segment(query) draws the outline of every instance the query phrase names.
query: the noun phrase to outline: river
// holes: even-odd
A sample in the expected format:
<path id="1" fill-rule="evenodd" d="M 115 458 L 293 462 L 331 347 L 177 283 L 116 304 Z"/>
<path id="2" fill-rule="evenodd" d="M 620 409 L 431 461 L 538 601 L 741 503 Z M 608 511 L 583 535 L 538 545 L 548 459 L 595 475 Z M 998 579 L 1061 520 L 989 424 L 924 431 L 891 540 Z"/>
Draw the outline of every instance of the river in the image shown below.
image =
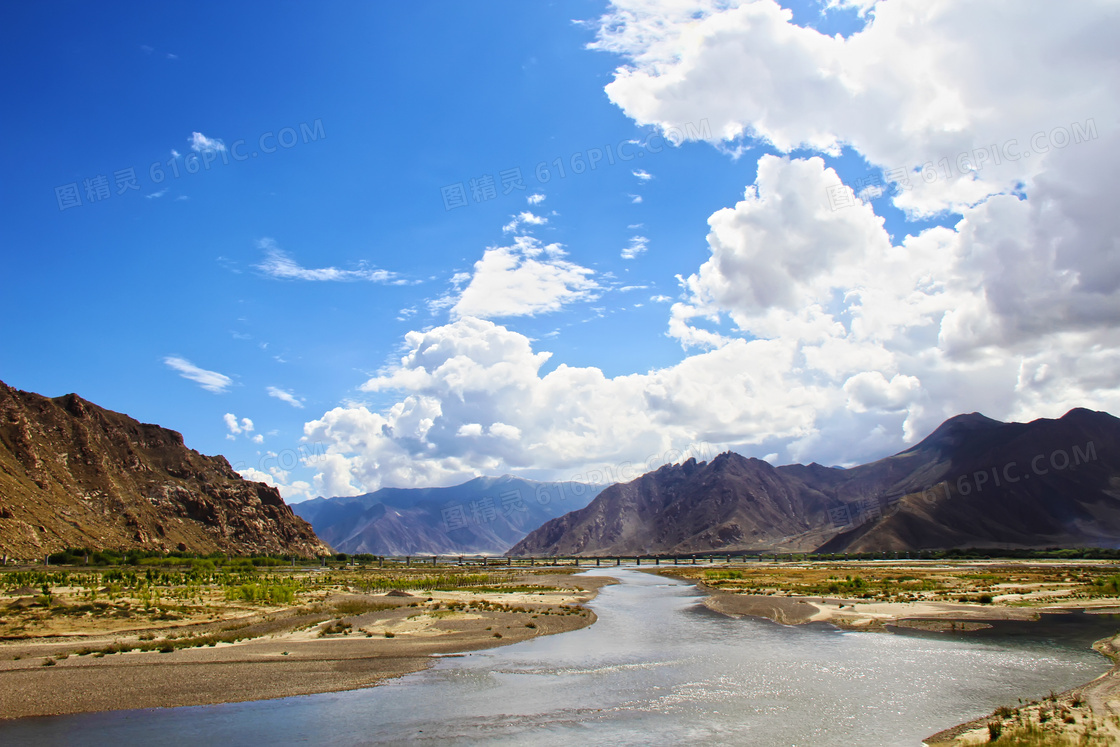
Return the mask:
<path id="1" fill-rule="evenodd" d="M 600 619 L 589 628 L 466 655 L 441 658 L 432 668 L 365 690 L 225 705 L 27 719 L 0 725 L 0 744 L 77 745 L 183 744 L 457 744 L 622 745 L 705 744 L 766 745 L 918 745 L 925 736 L 1021 699 L 1033 699 L 1086 682 L 1108 669 L 1108 661 L 1086 647 L 1090 633 L 1054 638 L 1042 629 L 1019 628 L 1016 635 L 942 636 L 844 632 L 819 623 L 788 628 L 762 620 L 725 618 L 701 606 L 702 595 L 691 585 L 627 568 L 592 570 L 588 574 L 618 578 L 590 604 Z"/>

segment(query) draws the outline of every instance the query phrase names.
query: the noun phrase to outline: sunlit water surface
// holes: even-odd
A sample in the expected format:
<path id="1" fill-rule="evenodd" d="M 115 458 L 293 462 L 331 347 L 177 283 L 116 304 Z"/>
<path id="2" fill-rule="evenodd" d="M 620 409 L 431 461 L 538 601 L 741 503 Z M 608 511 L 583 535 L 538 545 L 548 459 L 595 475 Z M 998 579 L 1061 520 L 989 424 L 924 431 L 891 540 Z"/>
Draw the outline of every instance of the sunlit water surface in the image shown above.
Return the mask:
<path id="1" fill-rule="evenodd" d="M 439 661 L 433 668 L 366 690 L 236 704 L 33 719 L 0 725 L 0 744 L 307 744 L 420 743 L 573 744 L 918 745 L 923 737 L 1022 698 L 1035 698 L 1085 682 L 1107 670 L 1107 661 L 1086 647 L 1094 632 L 1050 640 L 1045 633 L 944 637 L 842 632 L 823 625 L 784 627 L 761 620 L 724 618 L 707 610 L 693 586 L 633 570 L 612 568 L 589 572 L 618 578 L 621 584 L 605 587 L 590 605 L 600 617 L 590 628 Z"/>

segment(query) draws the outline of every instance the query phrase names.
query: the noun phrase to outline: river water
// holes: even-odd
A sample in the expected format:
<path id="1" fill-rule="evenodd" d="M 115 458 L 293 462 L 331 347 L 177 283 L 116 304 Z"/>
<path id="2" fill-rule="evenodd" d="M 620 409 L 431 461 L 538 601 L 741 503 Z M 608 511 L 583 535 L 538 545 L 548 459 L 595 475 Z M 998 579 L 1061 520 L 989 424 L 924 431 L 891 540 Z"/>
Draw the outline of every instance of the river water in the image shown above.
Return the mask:
<path id="1" fill-rule="evenodd" d="M 819 624 L 785 627 L 763 620 L 727 618 L 708 611 L 694 586 L 634 570 L 613 568 L 588 573 L 617 578 L 621 584 L 605 587 L 590 605 L 600 618 L 590 628 L 441 660 L 430 669 L 366 690 L 226 705 L 30 719 L 0 725 L 1 744 L 290 744 L 343 745 L 375 743 L 597 745 L 729 744 L 738 745 L 919 745 L 924 736 L 1022 699 L 1032 699 L 1088 681 L 1108 669 L 1107 660 L 1087 648 L 1089 639 L 1107 634 L 1098 628 L 1056 638 L 1042 626 L 980 636 L 942 636 L 844 632 Z"/>

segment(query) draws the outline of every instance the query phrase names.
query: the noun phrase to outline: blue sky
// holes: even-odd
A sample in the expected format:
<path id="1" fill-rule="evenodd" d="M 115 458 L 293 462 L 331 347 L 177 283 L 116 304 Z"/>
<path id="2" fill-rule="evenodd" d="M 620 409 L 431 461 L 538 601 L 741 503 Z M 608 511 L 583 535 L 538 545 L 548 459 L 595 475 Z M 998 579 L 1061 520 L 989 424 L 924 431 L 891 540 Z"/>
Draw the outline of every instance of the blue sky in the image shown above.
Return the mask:
<path id="1" fill-rule="evenodd" d="M 859 191 L 861 180 L 944 153 L 947 130 L 970 144 L 1031 135 L 1036 120 L 922 125 L 906 130 L 911 142 L 891 142 L 889 120 L 914 114 L 892 110 L 876 96 L 843 107 L 884 106 L 882 131 L 847 120 L 827 94 L 799 115 L 794 97 L 758 112 L 739 83 L 703 68 L 717 37 L 753 50 L 749 35 L 768 22 L 805 36 L 823 56 L 875 20 L 884 39 L 906 25 L 865 1 L 826 11 L 814 2 L 791 4 L 792 18 L 743 14 L 717 3 L 683 20 L 667 3 L 498 3 L 468 7 L 451 4 L 282 4 L 269 8 L 161 4 L 106 11 L 78 4 L 8 6 L 3 11 L 5 92 L 2 204 L 1 378 L 10 385 L 52 396 L 74 391 L 103 406 L 183 432 L 188 445 L 283 486 L 288 500 L 395 485 L 448 484 L 478 473 L 561 477 L 714 443 L 778 461 L 852 462 L 900 448 L 956 410 L 986 405 L 994 418 L 1048 413 L 1071 402 L 1110 406 L 1112 387 L 1063 385 L 1062 394 L 1027 398 L 1019 372 L 1009 380 L 1005 355 L 1038 356 L 1017 340 L 983 343 L 1004 368 L 975 374 L 976 362 L 922 364 L 921 345 L 859 347 L 852 325 L 840 335 L 867 364 L 839 371 L 795 362 L 770 372 L 782 342 L 811 343 L 793 322 L 800 303 L 848 326 L 852 293 L 870 295 L 866 279 L 814 290 L 814 302 L 763 298 L 771 285 L 756 255 L 733 273 L 709 238 L 712 215 L 735 207 L 752 184 L 765 196 L 759 159 L 772 154 L 774 196 L 803 164 L 821 163 L 814 173 Z M 943 191 L 836 210 L 863 244 L 898 248 L 908 234 L 960 233 L 961 218 L 1038 177 L 1033 172 L 1000 174 L 991 186 L 940 180 Z M 1081 101 L 1053 114 L 1054 122 L 1107 122 L 1105 104 Z M 438 344 L 451 351 L 441 364 L 400 363 L 411 352 Z M 661 35 L 608 38 L 607 28 L 639 28 L 653 18 Z M 786 73 L 780 34 L 773 69 L 763 63 L 751 81 Z M 673 34 L 703 22 L 707 47 Z M 909 330 L 946 324 L 952 302 Z M 524 187 L 503 195 L 502 174 L 515 168 Z M 467 204 L 449 209 L 445 189 L 462 184 Z M 847 50 L 842 64 L 861 53 L 890 66 L 886 51 Z M 274 455 L 296 451 L 305 461 L 279 470 Z M 778 243 L 761 254 L 792 257 L 799 249 Z M 480 366 L 464 386 L 454 361 Z M 788 87 L 811 99 L 816 83 L 807 79 Z M 772 199 L 757 208 L 768 216 L 784 214 Z M 618 83 L 616 69 L 625 65 L 640 76 Z M 489 175 L 494 196 L 470 188 Z M 766 307 L 793 315 L 776 327 Z M 734 392 L 738 372 L 759 365 Z M 683 82 L 663 88 L 675 66 Z"/>

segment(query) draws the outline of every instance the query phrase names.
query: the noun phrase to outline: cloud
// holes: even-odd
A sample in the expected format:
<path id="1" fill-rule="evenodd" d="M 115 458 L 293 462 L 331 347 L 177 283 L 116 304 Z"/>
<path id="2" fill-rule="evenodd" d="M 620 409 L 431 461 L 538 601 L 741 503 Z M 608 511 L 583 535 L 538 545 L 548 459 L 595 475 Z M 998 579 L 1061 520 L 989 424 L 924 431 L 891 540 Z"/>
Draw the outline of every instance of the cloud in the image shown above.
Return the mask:
<path id="1" fill-rule="evenodd" d="M 886 196 L 864 188 L 857 197 L 820 158 L 759 158 L 757 178 L 738 203 L 709 217 L 710 260 L 683 281 L 687 300 L 673 306 L 669 331 L 687 345 L 718 347 L 740 338 L 790 341 L 805 360 L 796 379 L 826 384 L 843 396 L 849 414 L 878 410 L 887 433 L 899 426 L 892 409 L 907 403 L 902 429 L 907 439 L 956 412 L 979 409 L 998 417 L 1025 418 L 1057 415 L 1075 404 L 1113 410 L 1120 399 L 1117 388 L 1100 375 L 1120 353 L 1115 330 L 1120 322 L 1120 261 L 1114 252 L 1120 221 L 1108 200 L 1120 184 L 1120 138 L 1111 123 L 1120 118 L 1120 101 L 1104 86 L 1082 85 L 1086 69 L 1106 78 L 1120 72 L 1110 41 L 1120 29 L 1109 2 L 1088 2 L 1067 13 L 1039 0 L 978 6 L 961 0 L 842 0 L 830 6 L 856 8 L 868 19 L 864 28 L 844 39 L 794 24 L 792 13 L 771 0 L 686 5 L 664 0 L 616 0 L 602 20 L 595 46 L 625 59 L 605 91 L 637 124 L 657 126 L 668 139 L 706 140 L 727 153 L 759 144 L 786 154 L 798 148 L 833 156 L 845 149 L 862 157 L 890 189 Z M 895 241 L 869 201 L 882 197 L 912 217 L 942 216 L 941 224 Z M 850 207 L 836 209 L 825 196 L 835 196 Z M 1011 66 L 1026 43 L 1033 53 Z M 1080 371 L 1072 363 L 1076 349 L 1083 350 Z"/>
<path id="2" fill-rule="evenodd" d="M 201 153 L 215 153 L 224 151 L 226 148 L 224 144 L 221 140 L 217 139 L 208 138 L 199 132 L 193 132 L 187 140 L 192 150 Z"/>
<path id="3" fill-rule="evenodd" d="M 598 288 L 591 270 L 563 259 L 565 253 L 559 244 L 544 244 L 532 236 L 516 236 L 511 246 L 488 248 L 481 259 L 475 263 L 469 282 L 454 301 L 451 309 L 453 317 L 495 318 L 532 315 L 556 311 L 574 302 L 593 299 Z M 463 276 L 457 276 L 462 283 Z"/>
<path id="4" fill-rule="evenodd" d="M 503 232 L 513 232 L 523 225 L 530 225 L 535 226 L 547 224 L 547 218 L 542 216 L 538 216 L 529 211 L 523 211 L 515 216 L 514 215 L 512 220 L 502 228 Z"/>
<path id="5" fill-rule="evenodd" d="M 635 236 L 630 239 L 629 245 L 622 250 L 620 256 L 624 259 L 632 259 L 645 252 L 648 248 L 648 239 L 643 236 Z"/>
<path id="6" fill-rule="evenodd" d="M 166 189 L 161 190 L 145 195 L 146 199 L 156 199 L 160 198 L 166 194 L 168 190 Z"/>
<path id="7" fill-rule="evenodd" d="M 215 393 L 224 393 L 232 384 L 232 379 L 220 373 L 199 368 L 186 359 L 176 356 L 168 356 L 163 359 L 164 364 L 178 372 L 182 377 L 197 383 L 205 390 Z"/>
<path id="8" fill-rule="evenodd" d="M 956 156 L 1016 140 L 1023 151 L 1033 134 L 1093 118 L 1097 123 L 1116 122 L 1120 101 L 1103 86 L 1075 84 L 1091 69 L 1099 81 L 1120 75 L 1120 62 L 1109 46 L 1120 24 L 1108 0 L 1088 1 L 1067 14 L 1044 0 L 979 5 L 962 0 L 898 0 L 874 5 L 874 19 L 861 31 L 844 39 L 794 24 L 791 12 L 772 0 L 687 5 L 668 0 L 617 0 L 602 20 L 594 48 L 615 53 L 626 60 L 606 87 L 607 96 L 638 124 L 656 126 L 673 141 L 705 139 L 725 147 L 764 142 L 786 154 L 800 147 L 831 155 L 851 147 L 879 169 L 909 173 L 913 185 L 896 203 L 915 215 L 932 215 L 946 209 L 958 210 L 1023 183 L 1030 185 L 1061 153 L 1059 146 L 1021 158 L 990 158 L 978 169 L 958 168 Z M 922 179 L 916 170 L 928 163 L 936 170 L 942 158 L 951 166 L 939 179 Z M 868 10 L 873 4 L 862 0 L 842 4 Z M 1013 65 L 1025 43 L 1033 54 Z"/>
<path id="9" fill-rule="evenodd" d="M 652 175 L 644 170 L 638 169 L 640 170 L 633 170 L 632 173 L 633 175 L 642 181 L 648 181 L 652 179 Z"/>
<path id="10" fill-rule="evenodd" d="M 257 242 L 259 248 L 265 250 L 266 256 L 255 268 L 275 279 L 327 282 L 350 281 L 362 280 L 371 282 L 399 284 L 403 282 L 396 273 L 378 269 L 343 270 L 332 267 L 317 269 L 304 268 L 276 245 L 275 241 L 265 237 Z"/>
<path id="11" fill-rule="evenodd" d="M 1026 197 L 1000 194 L 964 211 L 956 226 L 930 228 L 894 243 L 870 204 L 833 211 L 824 190 L 838 178 L 819 158 L 794 159 L 765 156 L 759 161 L 758 178 L 735 207 L 718 211 L 709 218 L 711 258 L 683 281 L 687 299 L 672 306 L 669 332 L 687 346 L 720 347 L 739 337 L 784 341 L 795 346 L 804 364 L 788 384 L 815 382 L 842 394 L 850 413 L 878 412 L 888 424 L 904 411 L 903 439 L 915 438 L 955 413 L 980 410 L 995 417 L 1022 419 L 1058 416 L 1075 405 L 1115 411 L 1120 405 L 1120 388 L 1100 374 L 1120 358 L 1120 273 L 1106 251 L 1120 224 L 1104 197 L 1120 187 L 1116 168 L 1088 152 L 1056 165 Z"/>
<path id="12" fill-rule="evenodd" d="M 482 436 L 483 430 L 483 425 L 476 423 L 468 423 L 460 426 L 456 434 L 456 436 L 470 438 Z"/>
<path id="13" fill-rule="evenodd" d="M 641 195 L 633 194 L 628 194 L 628 196 L 631 200 L 631 203 L 636 204 L 642 203 L 643 199 Z"/>
<path id="14" fill-rule="evenodd" d="M 181 154 L 176 150 L 175 149 L 171 149 L 170 153 L 173 159 L 174 158 L 179 158 Z"/>
<path id="15" fill-rule="evenodd" d="M 446 485 L 475 475 L 534 470 L 558 480 L 613 464 L 651 465 L 647 457 L 707 442 L 782 461 L 854 464 L 904 448 L 956 413 L 978 411 L 1007 421 L 1054 417 L 1075 406 L 1120 412 L 1120 255 L 1120 213 L 1113 204 L 1120 189 L 1120 101 L 1105 81 L 1120 78 L 1120 61 L 1113 51 L 1120 19 L 1104 1 L 1059 7 L 1035 0 L 981 4 L 952 0 L 837 1 L 866 13 L 867 27 L 843 39 L 800 26 L 774 1 L 681 3 L 676 0 L 616 0 L 601 24 L 596 47 L 623 57 L 607 95 L 638 125 L 658 127 L 668 140 L 704 140 L 734 158 L 763 145 L 755 177 L 735 203 L 710 208 L 705 261 L 680 277 L 679 299 L 657 294 L 650 301 L 670 304 L 667 329 L 687 353 L 677 365 L 611 378 L 598 368 L 557 364 L 527 336 L 483 318 L 536 312 L 538 297 L 552 298 L 552 309 L 597 289 L 552 282 L 543 294 L 529 281 L 548 268 L 518 274 L 526 263 L 558 260 L 538 243 L 490 248 L 443 306 L 455 306 L 450 323 L 405 335 L 405 356 L 361 386 L 378 403 L 340 406 L 305 424 L 305 435 L 330 446 L 314 482 L 336 494 L 354 494 L 385 485 Z M 846 152 L 892 184 L 888 194 L 861 201 L 824 159 Z M 892 237 L 876 207 L 888 201 L 910 217 L 941 216 Z M 591 282 L 590 269 L 573 276 Z"/>
<path id="16" fill-rule="evenodd" d="M 240 434 L 242 431 L 234 414 L 230 413 L 226 413 L 223 418 L 228 429 L 232 435 Z"/>
<path id="17" fill-rule="evenodd" d="M 526 199 L 529 205 L 537 205 L 543 202 L 546 198 L 545 194 L 536 193 L 529 195 Z"/>
<path id="18" fill-rule="evenodd" d="M 266 391 L 269 397 L 276 398 L 293 406 L 293 407 L 302 409 L 304 406 L 303 402 L 298 398 L 292 392 L 272 386 L 268 386 Z"/>
<path id="19" fill-rule="evenodd" d="M 828 404 L 828 395 L 811 387 L 784 390 L 781 376 L 797 364 L 791 347 L 780 342 L 739 340 L 723 348 L 690 357 L 678 365 L 644 374 L 607 378 L 599 368 L 561 365 L 542 376 L 541 369 L 552 354 L 534 351 L 529 338 L 492 322 L 468 317 L 427 331 L 406 335 L 407 352 L 400 363 L 366 382 L 361 390 L 393 402 L 379 412 L 360 405 L 336 408 L 305 425 L 305 439 L 326 444 L 336 460 L 321 481 L 351 494 L 385 485 L 445 485 L 476 475 L 531 468 L 566 477 L 593 465 L 616 465 L 625 461 L 647 463 L 652 456 L 703 442 L 746 441 L 782 434 L 788 438 L 799 437 L 811 427 L 815 412 Z"/>
<path id="20" fill-rule="evenodd" d="M 253 432 L 255 428 L 252 420 L 248 418 L 242 418 L 239 422 L 235 415 L 231 413 L 227 413 L 222 417 L 229 432 L 227 438 L 232 440 L 237 435 L 247 435 Z M 263 437 L 258 434 L 251 439 L 258 443 L 263 442 Z"/>

